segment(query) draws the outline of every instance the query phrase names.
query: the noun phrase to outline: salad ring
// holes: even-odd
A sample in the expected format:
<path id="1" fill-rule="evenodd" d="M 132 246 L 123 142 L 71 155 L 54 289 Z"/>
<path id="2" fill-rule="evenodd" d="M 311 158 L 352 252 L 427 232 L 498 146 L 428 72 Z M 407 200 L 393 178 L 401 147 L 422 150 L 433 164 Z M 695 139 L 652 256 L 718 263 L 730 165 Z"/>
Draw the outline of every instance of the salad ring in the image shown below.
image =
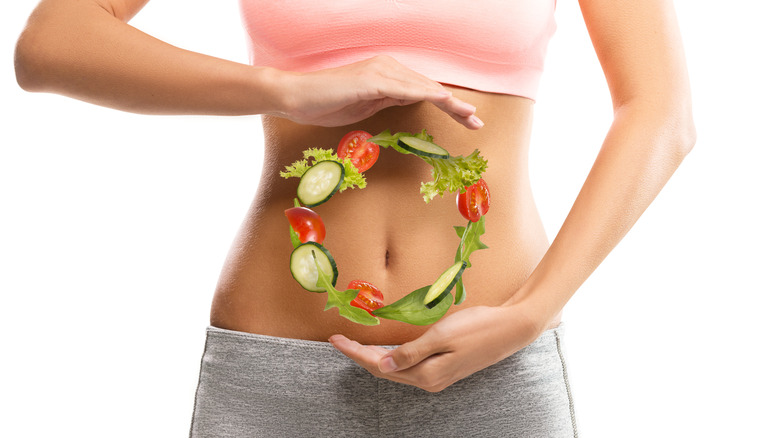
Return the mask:
<path id="1" fill-rule="evenodd" d="M 312 292 L 328 293 L 325 310 L 336 307 L 341 316 L 353 322 L 366 325 L 378 325 L 380 318 L 396 320 L 416 325 L 429 325 L 441 319 L 453 303 L 457 305 L 463 302 L 466 294 L 461 274 L 471 265 L 469 258 L 474 251 L 487 248 L 479 239 L 485 231 L 485 215 L 489 209 L 490 193 L 482 174 L 487 168 L 487 160 L 480 156 L 478 149 L 467 156 L 452 156 L 443 148 L 433 142 L 433 138 L 424 130 L 418 134 L 399 132 L 392 135 L 389 130 L 375 136 L 363 131 L 353 131 L 345 135 L 340 142 L 335 154 L 332 149 L 311 148 L 303 151 L 304 158 L 289 165 L 280 173 L 283 178 L 300 177 L 293 208 L 284 210 L 290 224 L 289 231 L 293 250 L 290 257 L 290 267 L 293 278 L 305 289 Z M 420 191 L 426 203 L 436 196 L 447 192 L 457 193 L 456 204 L 460 212 L 468 221 L 466 226 L 455 226 L 455 231 L 460 240 L 453 263 L 431 284 L 418 289 L 391 304 L 384 305 L 382 292 L 371 283 L 361 280 L 352 280 L 345 291 L 335 289 L 338 272 L 335 260 L 323 244 L 325 236 L 324 221 L 312 208 L 325 202 L 338 192 L 351 188 L 363 188 L 367 186 L 363 174 L 377 161 L 380 147 L 419 157 L 432 166 L 433 181 L 422 183 Z"/>

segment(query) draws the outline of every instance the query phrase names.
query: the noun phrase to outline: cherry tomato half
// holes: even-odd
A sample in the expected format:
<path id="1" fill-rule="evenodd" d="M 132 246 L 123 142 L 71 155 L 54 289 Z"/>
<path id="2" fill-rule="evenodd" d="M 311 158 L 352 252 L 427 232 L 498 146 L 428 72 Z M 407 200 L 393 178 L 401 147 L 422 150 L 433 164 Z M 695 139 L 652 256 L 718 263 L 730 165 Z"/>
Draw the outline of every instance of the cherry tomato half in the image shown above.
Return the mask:
<path id="1" fill-rule="evenodd" d="M 298 234 L 299 240 L 303 243 L 313 241 L 321 244 L 325 237 L 325 228 L 323 220 L 317 213 L 310 209 L 305 207 L 295 207 L 285 210 L 285 214 L 293 230 Z"/>
<path id="2" fill-rule="evenodd" d="M 357 297 L 349 303 L 353 306 L 366 310 L 372 315 L 374 310 L 384 306 L 383 301 L 384 297 L 377 287 L 368 282 L 360 280 L 353 280 L 348 284 L 348 289 L 355 289 L 359 290 Z"/>
<path id="3" fill-rule="evenodd" d="M 340 158 L 350 158 L 351 162 L 355 165 L 359 172 L 364 172 L 374 165 L 378 158 L 380 148 L 378 145 L 365 141 L 372 137 L 370 133 L 358 130 L 347 133 L 341 140 L 337 149 L 337 156 Z"/>
<path id="4" fill-rule="evenodd" d="M 484 180 L 480 179 L 478 182 L 466 188 L 465 192 L 460 193 L 456 200 L 457 207 L 464 218 L 472 222 L 477 222 L 481 216 L 487 213 L 490 203 L 490 195 L 488 187 Z"/>

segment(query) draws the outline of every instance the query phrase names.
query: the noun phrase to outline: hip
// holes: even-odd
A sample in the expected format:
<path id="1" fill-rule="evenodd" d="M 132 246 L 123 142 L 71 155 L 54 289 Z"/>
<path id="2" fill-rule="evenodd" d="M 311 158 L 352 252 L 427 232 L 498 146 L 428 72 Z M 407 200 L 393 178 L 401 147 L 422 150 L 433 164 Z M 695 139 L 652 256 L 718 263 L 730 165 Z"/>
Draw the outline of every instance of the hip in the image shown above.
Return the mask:
<path id="1" fill-rule="evenodd" d="M 563 327 L 559 327 L 546 331 L 533 343 L 504 360 L 460 381 L 438 393 L 429 393 L 418 388 L 376 378 L 324 342 L 264 336 L 214 328 L 208 329 L 196 396 L 191 433 L 191 437 L 294 436 L 365 436 L 369 434 L 388 437 L 401 436 L 567 437 L 576 436 L 573 406 L 563 349 Z"/>

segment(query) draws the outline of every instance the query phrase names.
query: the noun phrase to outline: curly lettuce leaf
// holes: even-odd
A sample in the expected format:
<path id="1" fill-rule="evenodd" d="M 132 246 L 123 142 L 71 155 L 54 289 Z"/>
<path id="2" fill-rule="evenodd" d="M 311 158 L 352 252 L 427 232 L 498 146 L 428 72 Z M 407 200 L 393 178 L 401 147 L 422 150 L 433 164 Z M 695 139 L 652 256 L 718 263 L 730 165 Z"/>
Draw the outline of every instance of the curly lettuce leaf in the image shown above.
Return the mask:
<path id="1" fill-rule="evenodd" d="M 367 140 L 369 142 L 374 143 L 382 147 L 386 148 L 391 147 L 395 149 L 399 152 L 405 154 L 409 154 L 410 152 L 399 147 L 398 148 L 397 142 L 400 137 L 403 133 L 396 133 L 395 135 L 390 133 L 390 130 L 386 130 L 381 133 Z"/>
<path id="2" fill-rule="evenodd" d="M 356 187 L 361 189 L 366 187 L 366 180 L 362 173 L 357 170 L 351 160 L 339 158 L 332 149 L 310 148 L 303 151 L 304 158 L 295 162 L 288 166 L 285 166 L 285 170 L 280 172 L 280 176 L 286 178 L 296 177 L 300 178 L 309 168 L 321 161 L 336 161 L 343 164 L 345 172 L 344 178 L 338 192 L 342 192 L 347 189 Z"/>
<path id="3" fill-rule="evenodd" d="M 476 183 L 487 169 L 487 160 L 479 154 L 479 150 L 476 150 L 466 157 L 460 156 L 451 156 L 447 158 L 435 158 L 418 156 L 433 167 L 432 173 L 433 181 L 422 183 L 420 191 L 426 203 L 430 202 L 436 195 L 443 195 L 447 192 L 454 193 L 459 193 L 467 187 Z M 424 130 L 417 134 L 402 132 L 391 134 L 388 129 L 367 140 L 386 148 L 391 147 L 401 153 L 410 155 L 410 152 L 398 146 L 398 138 L 410 136 L 426 141 L 433 142 L 433 137 Z"/>
<path id="4" fill-rule="evenodd" d="M 379 324 L 379 320 L 371 315 L 368 311 L 351 305 L 350 302 L 356 298 L 359 292 L 357 289 L 350 289 L 342 292 L 335 289 L 331 283 L 331 281 L 322 270 L 313 251 L 311 251 L 319 274 L 316 286 L 325 287 L 328 295 L 325 310 L 335 307 L 341 316 L 351 321 L 356 323 L 370 326 Z"/>
<path id="5" fill-rule="evenodd" d="M 482 177 L 482 173 L 486 171 L 487 167 L 487 160 L 479 154 L 479 150 L 475 150 L 471 154 L 466 157 L 460 156 L 451 156 L 446 159 L 426 157 L 419 157 L 433 166 L 432 174 L 433 181 L 422 183 L 420 191 L 423 195 L 426 204 L 437 195 L 444 195 L 445 192 L 455 193 L 459 193 L 469 186 L 474 184 Z"/>
<path id="6" fill-rule="evenodd" d="M 430 287 L 429 285 L 412 292 L 399 300 L 389 305 L 385 306 L 373 311 L 374 315 L 382 318 L 396 320 L 415 325 L 428 325 L 437 321 L 443 317 L 453 302 L 452 294 L 448 294 L 443 300 L 431 309 L 427 308 L 424 303 L 424 299 Z"/>

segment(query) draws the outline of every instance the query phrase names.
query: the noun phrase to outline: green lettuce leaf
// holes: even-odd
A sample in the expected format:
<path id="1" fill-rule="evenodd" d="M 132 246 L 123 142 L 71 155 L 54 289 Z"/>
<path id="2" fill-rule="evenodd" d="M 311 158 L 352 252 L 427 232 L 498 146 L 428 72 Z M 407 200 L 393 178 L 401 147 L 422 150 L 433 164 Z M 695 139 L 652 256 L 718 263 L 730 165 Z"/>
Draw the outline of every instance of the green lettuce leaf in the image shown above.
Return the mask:
<path id="1" fill-rule="evenodd" d="M 479 150 L 475 150 L 468 157 L 458 156 L 451 156 L 445 159 L 426 157 L 419 157 L 432 165 L 433 169 L 432 171 L 433 181 L 422 183 L 420 191 L 423 195 L 426 204 L 437 195 L 444 195 L 445 192 L 456 193 L 460 193 L 467 187 L 474 184 L 480 179 L 487 168 L 487 160 L 479 155 Z"/>
<path id="2" fill-rule="evenodd" d="M 314 260 L 319 273 L 317 286 L 325 287 L 327 291 L 328 297 L 324 311 L 335 307 L 341 316 L 353 322 L 370 326 L 379 324 L 379 320 L 363 309 L 350 305 L 350 302 L 356 298 L 359 291 L 355 289 L 350 289 L 346 291 L 338 291 L 331 285 L 331 281 L 322 270 L 315 256 Z"/>
<path id="3" fill-rule="evenodd" d="M 430 286 L 425 286 L 407 295 L 396 302 L 373 311 L 374 315 L 382 318 L 396 320 L 415 325 L 428 325 L 437 321 L 442 318 L 452 304 L 453 300 L 452 294 L 448 294 L 442 301 L 431 309 L 427 308 L 423 302 Z"/>
<path id="4" fill-rule="evenodd" d="M 487 160 L 479 154 L 477 149 L 467 157 L 459 156 L 451 156 L 445 159 L 418 156 L 433 167 L 432 173 L 433 181 L 422 183 L 420 191 L 423 195 L 426 204 L 437 195 L 443 195 L 447 192 L 454 193 L 459 193 L 467 187 L 476 183 L 487 169 Z M 367 140 L 386 148 L 391 147 L 401 153 L 410 155 L 410 152 L 397 145 L 400 137 L 412 136 L 426 141 L 433 142 L 433 137 L 424 130 L 417 134 L 402 132 L 391 134 L 389 130 L 385 131 Z"/>
<path id="5" fill-rule="evenodd" d="M 381 133 L 367 140 L 368 141 L 376 144 L 385 148 L 391 147 L 402 154 L 411 154 L 411 152 L 399 146 L 397 141 L 402 137 L 415 137 L 426 141 L 433 142 L 433 137 L 424 130 L 421 133 L 415 134 L 407 132 L 398 132 L 395 134 L 391 134 L 389 130 L 386 130 Z"/>
<path id="6" fill-rule="evenodd" d="M 345 173 L 344 179 L 339 189 L 342 192 L 347 189 L 356 187 L 361 189 L 366 187 L 366 180 L 362 173 L 360 173 L 351 161 L 352 160 L 339 158 L 332 149 L 310 148 L 303 151 L 304 158 L 295 162 L 288 166 L 285 166 L 285 170 L 280 172 L 280 175 L 285 178 L 297 177 L 299 178 L 311 167 L 321 161 L 337 161 L 344 165 Z"/>
<path id="7" fill-rule="evenodd" d="M 369 142 L 374 143 L 380 146 L 385 148 L 392 147 L 401 153 L 405 154 L 409 154 L 410 152 L 401 148 L 397 146 L 397 141 L 403 133 L 398 133 L 394 135 L 390 133 L 390 130 L 386 130 L 381 133 L 367 140 Z"/>

